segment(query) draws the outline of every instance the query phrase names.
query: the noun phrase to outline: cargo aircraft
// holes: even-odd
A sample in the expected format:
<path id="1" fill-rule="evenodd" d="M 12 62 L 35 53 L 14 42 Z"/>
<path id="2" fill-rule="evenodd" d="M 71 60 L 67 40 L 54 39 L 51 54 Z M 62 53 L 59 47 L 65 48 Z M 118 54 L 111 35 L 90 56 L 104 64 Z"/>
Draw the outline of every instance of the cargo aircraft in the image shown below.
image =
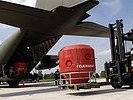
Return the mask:
<path id="1" fill-rule="evenodd" d="M 91 36 L 106 37 L 108 32 L 108 28 L 93 22 L 83 22 L 83 20 L 90 16 L 90 15 L 86 13 L 86 12 L 94 7 L 98 4 L 99 4 L 99 1 L 93 0 L 87 0 L 81 3 L 80 0 L 39 0 L 37 1 L 37 5 L 41 5 L 40 8 L 35 8 L 3 1 L 0 0 L 0 23 L 1 23 L 13 26 L 20 28 L 21 29 L 14 33 L 0 44 L 0 81 L 6 81 L 9 85 L 11 87 L 17 87 L 21 79 L 25 79 L 33 68 L 36 66 L 38 66 L 37 68 L 49 69 L 54 67 L 57 65 L 56 62 L 57 61 L 54 57 L 46 55 L 46 54 L 55 43 L 60 39 L 62 35 L 70 35 Z"/>

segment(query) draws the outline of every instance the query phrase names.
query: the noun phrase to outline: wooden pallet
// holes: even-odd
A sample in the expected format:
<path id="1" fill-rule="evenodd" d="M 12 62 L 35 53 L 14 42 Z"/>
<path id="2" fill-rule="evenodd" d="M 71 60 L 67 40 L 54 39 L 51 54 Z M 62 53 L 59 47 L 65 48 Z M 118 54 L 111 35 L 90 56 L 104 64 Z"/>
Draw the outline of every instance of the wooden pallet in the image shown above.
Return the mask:
<path id="1" fill-rule="evenodd" d="M 70 89 L 74 90 L 87 89 L 96 88 L 100 88 L 100 84 L 96 83 L 82 83 L 80 84 L 63 84 L 59 86 L 61 89 Z"/>

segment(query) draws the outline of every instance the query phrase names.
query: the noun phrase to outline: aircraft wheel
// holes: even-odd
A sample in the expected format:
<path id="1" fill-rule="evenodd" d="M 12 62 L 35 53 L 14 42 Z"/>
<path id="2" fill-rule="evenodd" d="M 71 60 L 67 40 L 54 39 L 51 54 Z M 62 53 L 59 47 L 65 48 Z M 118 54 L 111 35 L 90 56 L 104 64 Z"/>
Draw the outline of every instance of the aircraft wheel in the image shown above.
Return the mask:
<path id="1" fill-rule="evenodd" d="M 122 88 L 122 84 L 115 83 L 113 85 L 112 83 L 112 87 L 115 89 L 119 89 Z"/>
<path id="2" fill-rule="evenodd" d="M 129 84 L 130 89 L 133 89 L 133 84 Z"/>
<path id="3" fill-rule="evenodd" d="M 133 88 L 133 79 L 131 78 L 129 78 L 129 86 L 132 90 Z"/>
<path id="4" fill-rule="evenodd" d="M 8 81 L 10 82 L 6 82 L 8 83 L 10 88 L 15 88 L 19 86 L 19 82 L 21 81 Z"/>
<path id="5" fill-rule="evenodd" d="M 112 82 L 111 86 L 115 89 L 119 89 L 122 88 L 122 83 L 116 83 L 119 81 L 117 79 L 111 78 L 111 84 Z"/>

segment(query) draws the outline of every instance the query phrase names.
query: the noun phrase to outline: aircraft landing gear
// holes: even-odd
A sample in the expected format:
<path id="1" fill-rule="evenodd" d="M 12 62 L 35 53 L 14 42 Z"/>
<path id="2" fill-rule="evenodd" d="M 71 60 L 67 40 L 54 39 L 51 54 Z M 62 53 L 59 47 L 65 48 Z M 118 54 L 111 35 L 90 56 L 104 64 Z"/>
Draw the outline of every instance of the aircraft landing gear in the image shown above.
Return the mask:
<path id="1" fill-rule="evenodd" d="M 9 81 L 6 83 L 8 83 L 10 88 L 15 88 L 19 86 L 19 82 L 21 81 L 16 80 L 18 81 L 14 80 L 13 81 Z"/>

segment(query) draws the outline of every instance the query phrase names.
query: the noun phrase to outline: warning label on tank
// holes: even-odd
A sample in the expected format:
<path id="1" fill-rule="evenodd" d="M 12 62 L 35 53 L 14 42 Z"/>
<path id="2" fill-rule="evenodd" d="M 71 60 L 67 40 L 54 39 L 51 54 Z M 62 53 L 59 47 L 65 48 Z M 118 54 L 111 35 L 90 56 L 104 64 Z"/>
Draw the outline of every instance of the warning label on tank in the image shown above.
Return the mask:
<path id="1" fill-rule="evenodd" d="M 94 65 L 77 65 L 77 68 L 90 68 L 94 67 Z"/>

